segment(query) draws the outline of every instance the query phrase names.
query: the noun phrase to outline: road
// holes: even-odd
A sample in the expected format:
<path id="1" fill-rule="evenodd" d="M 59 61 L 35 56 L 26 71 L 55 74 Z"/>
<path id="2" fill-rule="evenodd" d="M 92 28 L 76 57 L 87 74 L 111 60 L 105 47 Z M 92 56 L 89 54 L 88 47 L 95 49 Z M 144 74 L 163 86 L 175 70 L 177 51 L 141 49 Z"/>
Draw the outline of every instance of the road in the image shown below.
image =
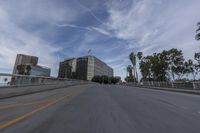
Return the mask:
<path id="1" fill-rule="evenodd" d="M 196 95 L 146 89 L 113 85 L 108 85 L 90 84 L 86 85 L 75 86 L 34 94 L 1 100 L 0 101 L 0 132 L 3 133 L 200 133 L 200 96 Z"/>

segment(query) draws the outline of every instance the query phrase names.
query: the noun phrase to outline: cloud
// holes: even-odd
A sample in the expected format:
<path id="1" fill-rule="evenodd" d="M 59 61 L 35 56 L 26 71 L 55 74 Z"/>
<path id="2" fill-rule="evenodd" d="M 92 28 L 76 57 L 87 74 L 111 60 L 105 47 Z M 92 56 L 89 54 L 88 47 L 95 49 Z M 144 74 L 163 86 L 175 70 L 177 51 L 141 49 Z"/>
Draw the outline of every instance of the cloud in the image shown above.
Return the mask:
<path id="1" fill-rule="evenodd" d="M 113 29 L 115 37 L 129 43 L 123 46 L 127 49 L 127 54 L 131 51 L 137 52 L 142 51 L 146 55 L 151 54 L 155 52 L 159 52 L 164 49 L 177 48 L 183 50 L 184 54 L 186 58 L 193 58 L 194 53 L 200 51 L 197 49 L 200 49 L 199 44 L 194 38 L 195 37 L 196 23 L 200 21 L 200 17 L 198 13 L 199 9 L 200 1 L 196 0 L 187 1 L 179 0 L 174 1 L 170 0 L 161 0 L 157 1 L 153 0 L 125 0 L 121 1 L 117 0 L 113 0 L 112 2 L 107 2 L 107 5 L 109 16 L 107 23 L 111 29 Z M 116 69 L 117 73 L 119 73 L 125 77 L 125 73 L 119 72 L 122 70 Z M 123 57 L 119 59 L 122 60 L 127 59 L 127 57 Z M 112 61 L 118 63 L 118 59 Z M 130 62 L 125 62 L 127 63 L 123 65 L 128 65 Z"/>
<path id="2" fill-rule="evenodd" d="M 52 70 L 52 75 L 57 76 L 58 63 L 59 61 L 56 53 L 60 51 L 61 47 L 48 40 L 44 39 L 41 35 L 35 33 L 34 30 L 28 30 L 24 27 L 31 26 L 35 27 L 35 29 L 40 30 L 35 26 L 39 23 L 54 23 L 62 21 L 70 21 L 75 18 L 75 13 L 73 18 L 69 14 L 69 18 L 67 18 L 65 13 L 71 9 L 66 8 L 63 10 L 54 6 L 53 6 L 51 2 L 46 3 L 45 2 L 25 0 L 24 2 L 13 1 L 13 3 L 5 2 L 0 1 L 0 45 L 1 49 L 0 54 L 0 70 L 7 70 L 4 72 L 12 72 L 16 56 L 16 54 L 20 53 L 25 54 L 39 56 L 39 63 L 46 66 L 50 67 Z M 45 4 L 49 6 L 45 6 Z M 70 12 L 73 13 L 73 11 Z"/>
<path id="3" fill-rule="evenodd" d="M 105 0 L 100 1 L 96 0 L 85 0 L 67 1 L 59 0 L 55 1 L 51 0 L 5 0 L 0 2 L 0 45 L 1 49 L 0 54 L 0 71 L 5 70 L 11 73 L 15 58 L 17 53 L 33 54 L 39 57 L 40 63 L 51 67 L 53 71 L 53 75 L 57 75 L 58 63 L 61 58 L 65 58 L 65 56 L 79 56 L 87 54 L 88 49 L 92 49 L 93 54 L 106 62 L 114 68 L 115 68 L 115 74 L 125 77 L 126 73 L 124 68 L 130 63 L 128 56 L 131 51 L 142 51 L 145 55 L 160 51 L 164 49 L 169 49 L 174 47 L 183 50 L 186 58 L 192 58 L 194 53 L 199 51 L 200 47 L 198 42 L 194 39 L 196 30 L 197 28 L 196 23 L 200 21 L 199 10 L 200 0 L 192 0 L 188 1 L 184 0 L 127 0 L 113 0 L 109 1 Z"/>
<path id="4" fill-rule="evenodd" d="M 6 1 L 2 1 L 0 2 L 0 6 L 4 11 L 9 13 L 9 15 L 15 23 L 26 24 L 26 23 L 33 24 L 45 22 L 46 23 L 53 23 L 65 21 L 66 22 L 76 19 L 76 17 L 78 13 L 76 10 L 67 5 L 68 4 L 63 5 L 60 0 L 56 1 L 50 0 L 19 0 L 21 1 L 15 0 L 8 0 Z M 19 10 L 20 8 L 20 12 Z"/>
<path id="5" fill-rule="evenodd" d="M 61 27 L 65 27 L 76 28 L 90 31 L 93 29 L 86 27 L 84 27 L 80 26 L 71 24 L 56 24 L 56 26 Z"/>
<path id="6" fill-rule="evenodd" d="M 109 32 L 101 28 L 97 27 L 89 26 L 90 27 L 85 27 L 71 24 L 56 24 L 56 26 L 61 27 L 65 27 L 76 28 L 89 31 L 94 31 L 107 36 L 112 36 L 112 33 Z"/>
<path id="7" fill-rule="evenodd" d="M 90 28 L 100 33 L 108 36 L 112 36 L 113 35 L 109 32 L 103 29 L 96 27 L 92 27 Z"/>
<path id="8" fill-rule="evenodd" d="M 98 22 L 103 25 L 106 26 L 108 25 L 102 21 L 92 10 L 93 9 L 91 9 L 86 6 L 82 4 L 80 3 L 82 2 L 80 2 L 76 0 L 75 0 L 80 7 L 83 8 L 83 9 L 91 14 L 91 16 L 93 16 L 97 21 Z M 93 2 L 98 3 L 98 1 L 95 1 Z M 98 6 L 97 4 L 96 6 Z M 103 2 L 103 1 L 102 0 L 102 2 Z M 104 1 L 104 3 L 105 3 L 105 2 Z M 94 7 L 94 4 L 93 5 Z"/>
<path id="9" fill-rule="evenodd" d="M 193 49 L 190 53 L 190 57 L 197 47 L 197 43 L 194 39 L 194 31 L 195 25 L 200 19 L 198 12 L 198 6 L 196 6 L 200 4 L 200 1 L 195 0 L 187 1 L 179 1 L 181 0 L 174 1 L 170 1 L 162 0 L 158 1 L 150 0 L 143 0 L 139 1 L 129 2 L 131 6 L 128 8 L 122 9 L 118 6 L 112 6 L 108 5 L 108 9 L 110 14 L 109 21 L 107 22 L 115 31 L 117 37 L 129 41 L 129 49 L 141 50 L 147 53 L 151 53 L 157 51 L 160 49 L 176 47 L 185 51 L 186 49 L 183 44 L 188 44 L 192 45 Z M 123 1 L 119 4 L 123 5 Z M 188 18 L 188 20 L 185 19 Z"/>

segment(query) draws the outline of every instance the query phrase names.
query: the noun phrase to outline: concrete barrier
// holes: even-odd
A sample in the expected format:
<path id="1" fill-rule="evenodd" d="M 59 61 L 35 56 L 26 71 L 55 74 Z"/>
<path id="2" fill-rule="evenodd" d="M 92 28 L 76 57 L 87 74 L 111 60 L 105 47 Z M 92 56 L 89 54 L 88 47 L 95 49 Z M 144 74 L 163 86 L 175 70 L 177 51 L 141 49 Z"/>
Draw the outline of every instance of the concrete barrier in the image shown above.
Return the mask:
<path id="1" fill-rule="evenodd" d="M 0 90 L 0 99 L 4 99 L 14 97 L 25 95 L 26 95 L 48 91 L 57 89 L 71 86 L 84 84 L 88 84 L 90 82 L 67 82 L 64 81 L 56 84 L 46 84 L 30 86 L 31 85 L 27 86 L 22 86 L 16 87 L 18 86 L 4 87 L 5 88 L 1 87 Z"/>
<path id="2" fill-rule="evenodd" d="M 158 90 L 169 91 L 174 92 L 178 92 L 190 94 L 200 95 L 200 90 L 196 89 L 188 89 L 182 88 L 184 89 L 178 88 L 174 88 L 159 86 L 160 87 L 156 86 L 158 87 L 154 86 L 145 85 L 133 84 L 127 84 L 127 86 L 135 87 L 144 88 Z"/>

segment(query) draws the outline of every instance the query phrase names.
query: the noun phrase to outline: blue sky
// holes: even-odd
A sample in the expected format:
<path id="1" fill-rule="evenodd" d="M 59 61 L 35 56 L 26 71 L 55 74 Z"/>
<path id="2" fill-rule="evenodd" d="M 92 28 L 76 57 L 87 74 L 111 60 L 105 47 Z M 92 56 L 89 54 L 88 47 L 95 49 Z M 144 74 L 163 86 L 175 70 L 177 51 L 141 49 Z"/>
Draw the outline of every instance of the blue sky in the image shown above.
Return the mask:
<path id="1" fill-rule="evenodd" d="M 38 56 L 40 64 L 51 67 L 53 76 L 57 76 L 59 62 L 66 58 L 83 56 L 88 54 L 87 50 L 92 49 L 92 54 L 104 61 L 114 68 L 115 75 L 125 77 L 126 73 L 125 68 L 130 62 L 128 58 L 129 53 L 132 51 L 136 52 L 141 51 L 146 55 L 161 51 L 164 49 L 177 48 L 183 50 L 184 54 L 186 58 L 193 58 L 194 52 L 198 52 L 200 49 L 200 43 L 194 40 L 196 24 L 200 20 L 199 9 L 200 1 L 198 0 L 0 0 L 0 72 L 11 73 L 13 68 L 16 54 L 19 53 L 34 55 Z"/>

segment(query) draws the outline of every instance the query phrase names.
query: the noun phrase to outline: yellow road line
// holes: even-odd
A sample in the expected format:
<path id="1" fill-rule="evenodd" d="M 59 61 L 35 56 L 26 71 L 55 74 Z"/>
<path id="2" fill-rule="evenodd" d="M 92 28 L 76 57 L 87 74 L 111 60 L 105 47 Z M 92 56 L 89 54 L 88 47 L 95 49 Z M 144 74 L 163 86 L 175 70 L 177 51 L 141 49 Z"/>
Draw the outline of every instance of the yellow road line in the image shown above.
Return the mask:
<path id="1" fill-rule="evenodd" d="M 51 99 L 49 100 L 35 101 L 34 102 L 24 103 L 12 104 L 0 106 L 0 110 L 1 109 L 13 108 L 16 107 L 25 106 L 37 104 L 43 103 L 47 103 L 56 99 Z"/>
<path id="2" fill-rule="evenodd" d="M 62 97 L 56 100 L 50 102 L 44 106 L 43 106 L 32 111 L 16 118 L 1 125 L 0 124 L 0 129 L 3 129 L 8 127 L 14 124 L 16 124 L 16 123 L 28 118 L 29 117 L 30 117 L 34 114 L 47 108 L 50 106 L 51 106 L 59 102 L 60 101 L 64 100 L 66 97 L 65 95 L 64 97 Z"/>
<path id="3" fill-rule="evenodd" d="M 85 87 L 82 91 L 78 91 L 75 93 L 76 92 L 69 94 L 71 95 L 64 96 L 58 99 L 52 100 L 54 101 L 49 101 L 48 104 L 45 105 L 34 110 L 32 110 L 32 111 L 25 114 L 9 121 L 4 123 L 5 124 L 1 124 L 0 126 L 0 130 L 3 129 L 4 129 L 17 123 L 30 117 L 36 113 L 41 111 L 61 101 L 65 99 L 66 98 L 74 96 L 72 97 L 74 97 L 78 95 L 87 89 Z"/>

